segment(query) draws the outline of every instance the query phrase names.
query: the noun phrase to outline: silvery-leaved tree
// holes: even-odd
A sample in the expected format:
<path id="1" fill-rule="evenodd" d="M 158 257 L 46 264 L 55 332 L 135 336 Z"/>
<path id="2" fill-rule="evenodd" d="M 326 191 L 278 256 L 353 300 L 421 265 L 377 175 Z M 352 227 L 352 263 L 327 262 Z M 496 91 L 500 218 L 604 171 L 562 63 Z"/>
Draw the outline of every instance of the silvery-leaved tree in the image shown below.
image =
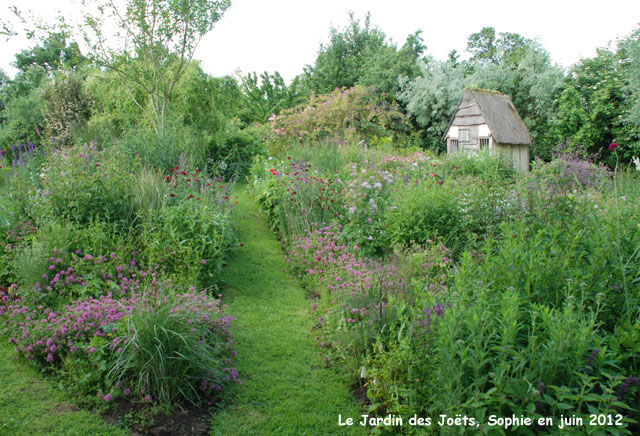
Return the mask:
<path id="1" fill-rule="evenodd" d="M 150 121 L 156 134 L 162 134 L 165 129 L 169 102 L 177 83 L 192 59 L 199 43 L 205 34 L 211 30 L 230 5 L 230 0 L 82 0 L 85 11 L 83 32 L 90 54 L 98 65 L 115 72 L 126 88 L 129 96 Z"/>

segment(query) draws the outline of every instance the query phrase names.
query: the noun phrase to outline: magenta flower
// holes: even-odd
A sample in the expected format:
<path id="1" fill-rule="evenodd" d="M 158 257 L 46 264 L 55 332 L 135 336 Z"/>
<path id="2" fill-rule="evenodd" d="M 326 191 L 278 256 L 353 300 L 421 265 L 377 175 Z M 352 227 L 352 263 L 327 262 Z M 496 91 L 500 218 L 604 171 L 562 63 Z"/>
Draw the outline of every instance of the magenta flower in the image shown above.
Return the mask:
<path id="1" fill-rule="evenodd" d="M 614 142 L 610 144 L 608 148 L 610 152 L 611 151 L 612 151 L 618 147 L 619 147 L 619 144 L 618 144 Z"/>
<path id="2" fill-rule="evenodd" d="M 206 265 L 206 260 L 204 259 L 203 259 L 199 262 L 204 265 L 205 263 Z"/>
<path id="3" fill-rule="evenodd" d="M 308 273 L 311 275 L 312 275 L 316 274 L 315 270 L 311 269 L 310 268 Z"/>

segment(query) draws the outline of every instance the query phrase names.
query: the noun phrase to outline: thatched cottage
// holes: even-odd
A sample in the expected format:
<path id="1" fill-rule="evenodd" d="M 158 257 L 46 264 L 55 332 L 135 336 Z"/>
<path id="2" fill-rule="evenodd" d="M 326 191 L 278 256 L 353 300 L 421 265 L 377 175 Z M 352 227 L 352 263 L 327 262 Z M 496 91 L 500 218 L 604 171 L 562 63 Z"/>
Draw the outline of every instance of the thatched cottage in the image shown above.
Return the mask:
<path id="1" fill-rule="evenodd" d="M 447 153 L 455 153 L 464 150 L 474 152 L 484 149 L 491 150 L 491 153 L 502 152 L 511 157 L 517 171 L 528 172 L 529 168 L 529 149 L 532 141 L 529 131 L 508 96 L 492 91 L 467 89 L 449 125 L 443 138 L 447 145 Z"/>

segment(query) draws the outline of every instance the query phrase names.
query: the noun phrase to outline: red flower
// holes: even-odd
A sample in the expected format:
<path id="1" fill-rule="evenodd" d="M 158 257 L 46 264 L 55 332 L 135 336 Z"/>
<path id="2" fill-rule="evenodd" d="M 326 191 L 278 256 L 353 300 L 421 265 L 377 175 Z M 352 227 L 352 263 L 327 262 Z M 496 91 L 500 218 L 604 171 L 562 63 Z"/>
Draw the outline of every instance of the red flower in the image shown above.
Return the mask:
<path id="1" fill-rule="evenodd" d="M 3 155 L 4 155 L 8 152 L 6 150 L 2 150 L 1 153 Z"/>
<path id="2" fill-rule="evenodd" d="M 616 143 L 614 142 L 610 144 L 608 148 L 610 150 L 608 151 L 612 151 L 616 148 L 620 146 Z"/>
<path id="3" fill-rule="evenodd" d="M 180 173 L 184 176 L 185 176 L 188 174 L 184 171 L 183 171 Z"/>

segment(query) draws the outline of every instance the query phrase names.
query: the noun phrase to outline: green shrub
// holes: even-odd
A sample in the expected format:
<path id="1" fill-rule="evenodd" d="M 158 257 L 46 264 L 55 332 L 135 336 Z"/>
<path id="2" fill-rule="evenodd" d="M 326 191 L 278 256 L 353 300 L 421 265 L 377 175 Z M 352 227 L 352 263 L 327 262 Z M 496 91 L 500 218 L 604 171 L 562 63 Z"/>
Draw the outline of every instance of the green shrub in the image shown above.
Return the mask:
<path id="1" fill-rule="evenodd" d="M 132 201 L 132 187 L 135 182 L 134 174 L 140 169 L 140 161 L 109 150 L 97 151 L 94 146 L 85 146 L 81 148 L 72 148 L 51 156 L 50 160 L 43 170 L 43 190 L 47 192 L 45 199 L 51 206 L 53 214 L 57 219 L 66 220 L 80 224 L 86 224 L 95 219 L 117 224 L 123 228 L 131 226 L 136 217 Z"/>
<path id="2" fill-rule="evenodd" d="M 57 71 L 51 83 L 44 87 L 41 95 L 44 105 L 42 110 L 43 118 L 43 133 L 45 138 L 54 140 L 59 144 L 72 144 L 74 139 L 74 131 L 85 126 L 90 114 L 90 102 L 84 90 L 84 79 L 78 72 Z"/>
<path id="3" fill-rule="evenodd" d="M 447 155 L 443 162 L 442 169 L 445 173 L 460 176 L 474 176 L 485 180 L 498 181 L 514 181 L 516 172 L 510 159 L 500 153 L 494 155 L 488 150 L 483 150 L 477 153 L 460 152 Z"/>
<path id="4" fill-rule="evenodd" d="M 407 119 L 398 109 L 397 105 L 388 102 L 372 91 L 360 86 L 356 86 L 348 89 L 337 89 L 328 95 L 312 96 L 309 102 L 292 108 L 281 111 L 279 115 L 270 117 L 271 128 L 266 137 L 267 144 L 274 150 L 282 150 L 298 142 L 312 144 L 321 139 L 331 139 L 341 143 L 349 140 L 374 137 L 394 137 L 398 139 L 406 134 L 408 123 Z"/>
<path id="5" fill-rule="evenodd" d="M 424 245 L 429 241 L 433 241 L 441 238 L 446 247 L 460 249 L 464 241 L 464 231 L 462 219 L 462 208 L 456 191 L 448 184 L 439 185 L 434 179 L 415 183 L 406 182 L 403 195 L 397 197 L 392 206 L 387 208 L 385 219 L 387 224 L 390 237 L 393 243 L 402 243 L 408 246 L 414 243 Z"/>
<path id="6" fill-rule="evenodd" d="M 263 154 L 264 151 L 261 145 L 261 132 L 256 128 L 247 128 L 242 130 L 234 123 L 228 123 L 225 129 L 210 140 L 207 152 L 207 167 L 209 173 L 226 180 L 239 177 L 243 178 L 248 175 L 253 161 L 254 156 Z"/>
<path id="7" fill-rule="evenodd" d="M 183 127 L 168 127 L 164 134 L 158 134 L 149 128 L 139 127 L 127 130 L 123 133 L 122 137 L 115 142 L 112 148 L 130 159 L 139 158 L 144 165 L 163 171 L 176 166 L 205 167 L 205 156 L 203 140 L 188 129 Z"/>
<path id="8" fill-rule="evenodd" d="M 43 101 L 40 96 L 41 88 L 35 88 L 24 95 L 18 96 L 9 101 L 3 112 L 3 116 L 4 120 L 0 129 L 0 148 L 4 149 L 8 149 L 10 145 L 30 141 L 35 141 L 37 137 L 36 126 L 42 126 L 43 120 L 42 110 L 44 109 Z"/>
<path id="9" fill-rule="evenodd" d="M 226 210 L 226 203 L 218 207 L 201 200 L 193 198 L 170 205 L 166 204 L 152 213 L 143 224 L 140 239 L 144 246 L 142 252 L 150 263 L 156 263 L 166 266 L 168 273 L 175 275 L 177 280 L 183 280 L 185 284 L 199 284 L 216 286 L 229 251 L 234 239 L 231 219 Z"/>
<path id="10" fill-rule="evenodd" d="M 112 288 L 103 277 L 103 273 L 107 272 L 113 277 L 117 276 L 114 265 L 109 265 L 110 260 L 112 264 L 118 259 L 129 259 L 133 249 L 132 238 L 125 234 L 114 225 L 96 221 L 83 226 L 68 222 L 52 222 L 43 223 L 37 230 L 33 227 L 30 236 L 14 247 L 8 257 L 8 269 L 15 278 L 14 282 L 18 284 L 29 302 L 37 302 L 54 308 L 69 302 L 73 299 L 97 296 Z"/>

